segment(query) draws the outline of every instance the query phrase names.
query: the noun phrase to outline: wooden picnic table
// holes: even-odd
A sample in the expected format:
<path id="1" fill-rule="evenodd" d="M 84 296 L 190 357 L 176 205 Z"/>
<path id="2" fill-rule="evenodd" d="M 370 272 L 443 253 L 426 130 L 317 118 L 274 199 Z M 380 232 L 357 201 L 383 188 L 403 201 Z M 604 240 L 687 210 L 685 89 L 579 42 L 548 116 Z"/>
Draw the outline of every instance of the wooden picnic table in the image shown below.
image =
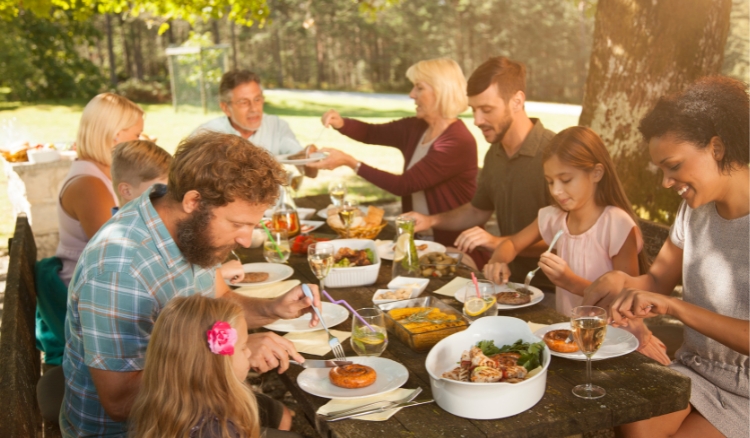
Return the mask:
<path id="1" fill-rule="evenodd" d="M 596 400 L 582 400 L 571 393 L 573 386 L 585 382 L 585 362 L 553 357 L 548 370 L 546 394 L 534 407 L 518 415 L 498 420 L 471 420 L 455 416 L 443 410 L 435 403 L 403 409 L 387 421 L 377 422 L 351 420 L 329 423 L 316 415 L 317 409 L 329 400 L 311 395 L 301 390 L 295 380 L 302 370 L 298 367 L 291 367 L 281 378 L 321 436 L 347 438 L 402 437 L 497 437 L 502 436 L 531 437 L 566 436 L 609 429 L 619 425 L 677 411 L 687 407 L 690 396 L 690 379 L 667 368 L 639 353 L 635 352 L 624 356 L 592 362 L 593 381 L 607 390 L 606 396 Z M 424 391 L 419 399 L 432 397 L 429 376 L 425 368 L 426 353 L 416 353 L 394 336 L 389 336 L 389 344 L 382 356 L 403 363 L 411 374 L 404 388 L 422 387 Z M 326 289 L 334 299 L 345 299 L 355 308 L 372 307 L 372 296 L 377 288 L 384 288 L 391 279 L 391 262 L 383 260 L 377 282 L 371 286 L 348 288 Z M 547 307 L 538 304 L 533 306 L 499 313 L 504 316 L 510 316 L 541 324 L 549 324 L 567 321 L 566 317 Z M 295 271 L 293 278 L 309 283 L 318 284 L 304 255 L 292 255 L 288 263 Z M 297 206 L 320 209 L 328 205 L 328 196 L 321 195 L 297 199 Z M 261 249 L 246 249 L 238 251 L 243 263 L 264 261 Z M 433 279 L 424 294 L 428 294 L 444 285 L 447 280 Z M 395 230 L 390 224 L 378 235 L 380 239 L 394 238 Z M 455 299 L 432 294 L 459 310 L 461 305 Z M 333 235 L 331 228 L 323 225 L 314 235 Z M 346 331 L 352 329 L 350 319 L 335 328 Z M 343 345 L 347 355 L 355 355 L 348 340 Z M 334 357 L 330 352 L 325 358 Z"/>

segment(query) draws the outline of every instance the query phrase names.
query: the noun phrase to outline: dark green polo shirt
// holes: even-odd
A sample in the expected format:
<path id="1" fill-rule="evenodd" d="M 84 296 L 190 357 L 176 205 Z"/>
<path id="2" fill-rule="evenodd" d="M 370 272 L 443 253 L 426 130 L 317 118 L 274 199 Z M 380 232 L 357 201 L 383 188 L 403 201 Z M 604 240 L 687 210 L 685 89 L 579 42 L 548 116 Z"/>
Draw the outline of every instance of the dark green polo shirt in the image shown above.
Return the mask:
<path id="1" fill-rule="evenodd" d="M 484 165 L 479 178 L 478 187 L 472 202 L 473 206 L 482 210 L 495 212 L 501 236 L 508 236 L 519 232 L 537 218 L 538 211 L 549 204 L 548 193 L 544 177 L 542 157 L 544 149 L 555 133 L 544 128 L 540 120 L 531 118 L 534 125 L 519 149 L 513 156 L 508 157 L 500 142 L 493 143 L 485 155 Z M 511 270 L 511 281 L 522 282 L 529 271 L 537 267 L 538 259 L 533 258 L 518 257 L 509 266 Z M 539 271 L 532 284 L 548 287 L 553 286 Z"/>

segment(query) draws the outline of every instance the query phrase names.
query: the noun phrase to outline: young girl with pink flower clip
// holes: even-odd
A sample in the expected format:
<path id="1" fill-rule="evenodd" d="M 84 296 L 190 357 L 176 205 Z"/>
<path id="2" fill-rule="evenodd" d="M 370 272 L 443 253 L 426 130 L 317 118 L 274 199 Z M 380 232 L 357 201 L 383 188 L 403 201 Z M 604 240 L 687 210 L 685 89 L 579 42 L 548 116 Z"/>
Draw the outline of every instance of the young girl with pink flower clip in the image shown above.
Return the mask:
<path id="1" fill-rule="evenodd" d="M 247 345 L 247 327 L 242 308 L 230 301 L 208 298 L 198 294 L 188 297 L 178 297 L 170 300 L 158 317 L 147 349 L 141 389 L 134 403 L 130 417 L 131 436 L 142 438 L 178 437 L 203 438 L 259 438 L 261 434 L 258 406 L 255 395 L 244 382 L 250 367 L 250 351 Z M 269 436 L 299 436 L 288 432 L 273 431 Z"/>

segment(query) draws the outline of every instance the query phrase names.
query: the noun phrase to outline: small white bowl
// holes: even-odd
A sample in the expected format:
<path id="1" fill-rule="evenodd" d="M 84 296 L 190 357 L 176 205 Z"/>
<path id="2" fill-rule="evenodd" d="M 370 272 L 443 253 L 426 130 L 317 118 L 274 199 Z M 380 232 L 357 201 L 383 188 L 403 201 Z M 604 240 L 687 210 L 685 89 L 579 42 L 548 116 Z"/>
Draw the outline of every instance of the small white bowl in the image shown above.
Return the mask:
<path id="1" fill-rule="evenodd" d="M 376 299 L 376 297 L 382 293 L 396 290 L 400 288 L 394 288 L 392 289 L 379 289 L 374 293 L 373 298 L 373 303 L 377 305 L 378 304 L 383 304 L 392 302 L 397 301 L 401 301 L 396 299 Z M 411 294 L 407 297 L 402 299 L 404 300 L 416 298 L 419 296 L 423 289 L 416 288 L 412 288 Z"/>
<path id="2" fill-rule="evenodd" d="M 425 290 L 429 283 L 429 279 L 424 278 L 420 278 L 408 277 L 397 276 L 390 281 L 387 286 L 388 289 L 395 290 L 402 288 L 408 285 L 412 285 L 413 289 L 418 289 L 418 292 L 411 298 L 415 298 Z M 418 285 L 418 287 L 414 287 L 413 285 Z"/>
<path id="3" fill-rule="evenodd" d="M 58 161 L 60 160 L 60 153 L 54 149 L 50 149 L 44 148 L 42 149 L 30 149 L 27 151 L 28 161 L 33 164 L 49 162 Z"/>

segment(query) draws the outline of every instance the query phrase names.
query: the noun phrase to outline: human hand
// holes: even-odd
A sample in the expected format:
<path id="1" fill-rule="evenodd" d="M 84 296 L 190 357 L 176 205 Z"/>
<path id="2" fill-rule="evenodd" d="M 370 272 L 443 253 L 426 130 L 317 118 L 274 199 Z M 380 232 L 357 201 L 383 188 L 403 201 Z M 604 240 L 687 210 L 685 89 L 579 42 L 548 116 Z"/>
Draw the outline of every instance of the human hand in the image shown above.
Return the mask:
<path id="1" fill-rule="evenodd" d="M 239 260 L 231 260 L 221 265 L 220 270 L 222 278 L 229 280 L 230 283 L 234 284 L 241 281 L 244 277 L 244 272 L 242 264 Z"/>
<path id="2" fill-rule="evenodd" d="M 317 325 L 319 321 L 318 317 L 311 307 L 314 304 L 318 309 L 322 311 L 322 305 L 317 284 L 308 284 L 313 294 L 314 302 L 305 296 L 301 286 L 297 286 L 285 294 L 273 300 L 271 304 L 271 310 L 272 316 L 282 319 L 292 319 L 297 318 L 306 313 L 311 313 L 312 317 L 309 326 L 313 327 Z"/>
<path id="3" fill-rule="evenodd" d="M 557 255 L 549 252 L 545 252 L 540 256 L 539 265 L 541 269 L 551 282 L 566 289 L 570 289 L 569 287 L 565 287 L 565 281 L 573 275 L 573 273 L 566 261 Z"/>
<path id="4" fill-rule="evenodd" d="M 499 284 L 504 284 L 508 282 L 511 272 L 507 264 L 499 262 L 494 262 L 491 260 L 483 267 L 483 273 L 486 278 L 494 283 Z"/>
<path id="5" fill-rule="evenodd" d="M 453 244 L 461 251 L 467 253 L 468 253 L 478 247 L 482 247 L 491 251 L 495 250 L 497 246 L 501 241 L 500 237 L 492 235 L 481 227 L 476 226 L 462 232 Z"/>
<path id="6" fill-rule="evenodd" d="M 323 126 L 327 127 L 331 126 L 336 129 L 339 129 L 343 127 L 344 123 L 343 119 L 340 115 L 336 110 L 331 109 L 324 113 L 321 119 Z"/>
<path id="7" fill-rule="evenodd" d="M 250 359 L 250 368 L 257 372 L 263 373 L 278 367 L 279 375 L 289 368 L 289 358 L 303 363 L 305 359 L 296 350 L 292 342 L 272 332 L 259 333 L 249 334 L 247 344 L 251 352 Z"/>
<path id="8" fill-rule="evenodd" d="M 432 227 L 434 222 L 432 216 L 427 216 L 413 211 L 402 214 L 403 216 L 411 218 L 415 220 L 415 227 L 414 229 L 415 233 L 426 230 Z"/>
<path id="9" fill-rule="evenodd" d="M 334 169 L 341 166 L 348 166 L 352 168 L 356 167 L 357 160 L 350 155 L 343 152 L 337 149 L 327 148 L 323 148 L 319 150 L 328 154 L 328 156 L 323 160 L 307 164 L 307 167 L 317 169 L 333 170 Z"/>
<path id="10" fill-rule="evenodd" d="M 597 279 L 592 284 L 585 288 L 582 305 L 587 306 L 596 306 L 604 308 L 608 308 L 612 302 L 616 299 L 618 294 L 623 290 L 627 274 L 620 271 L 610 271 Z"/>
<path id="11" fill-rule="evenodd" d="M 618 296 L 610 306 L 610 317 L 613 326 L 628 326 L 628 320 L 633 320 L 637 318 L 646 318 L 669 313 L 671 298 L 663 295 L 631 288 L 625 288 Z"/>

